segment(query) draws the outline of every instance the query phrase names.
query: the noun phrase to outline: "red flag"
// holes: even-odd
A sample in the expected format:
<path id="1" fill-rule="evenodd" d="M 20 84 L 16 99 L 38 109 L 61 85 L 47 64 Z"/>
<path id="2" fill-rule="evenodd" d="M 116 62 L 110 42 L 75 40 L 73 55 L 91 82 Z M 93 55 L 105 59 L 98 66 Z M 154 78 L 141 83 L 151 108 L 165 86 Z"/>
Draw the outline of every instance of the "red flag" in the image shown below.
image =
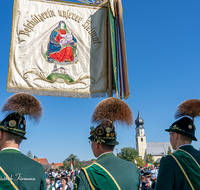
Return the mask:
<path id="1" fill-rule="evenodd" d="M 71 168 L 73 172 L 73 159 L 71 159 Z"/>

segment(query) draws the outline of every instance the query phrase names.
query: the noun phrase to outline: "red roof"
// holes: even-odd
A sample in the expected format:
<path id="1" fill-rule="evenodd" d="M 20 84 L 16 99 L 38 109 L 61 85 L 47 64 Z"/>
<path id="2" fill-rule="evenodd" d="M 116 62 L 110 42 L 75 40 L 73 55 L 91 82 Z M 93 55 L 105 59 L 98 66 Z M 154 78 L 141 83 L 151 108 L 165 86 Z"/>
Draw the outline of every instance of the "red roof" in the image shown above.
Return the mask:
<path id="1" fill-rule="evenodd" d="M 65 164 L 61 163 L 54 163 L 53 165 L 56 166 L 63 166 Z M 52 165 L 52 163 L 50 164 Z"/>
<path id="2" fill-rule="evenodd" d="M 49 164 L 46 158 L 34 158 L 32 159 L 42 164 L 43 165 L 49 165 Z"/>

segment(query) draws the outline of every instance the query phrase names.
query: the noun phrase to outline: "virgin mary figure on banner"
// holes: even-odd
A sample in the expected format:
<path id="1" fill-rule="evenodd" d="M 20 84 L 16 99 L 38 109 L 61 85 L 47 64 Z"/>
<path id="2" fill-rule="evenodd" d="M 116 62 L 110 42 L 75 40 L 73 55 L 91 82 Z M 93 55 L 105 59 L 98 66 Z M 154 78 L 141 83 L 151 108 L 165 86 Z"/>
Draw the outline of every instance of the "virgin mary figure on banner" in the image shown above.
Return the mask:
<path id="1" fill-rule="evenodd" d="M 48 51 L 48 61 L 53 62 L 70 62 L 74 61 L 74 59 L 76 55 L 77 41 L 73 34 L 71 29 L 67 29 L 67 27 L 64 21 L 60 21 L 58 27 L 55 28 L 51 33 L 50 38 L 47 49 Z"/>

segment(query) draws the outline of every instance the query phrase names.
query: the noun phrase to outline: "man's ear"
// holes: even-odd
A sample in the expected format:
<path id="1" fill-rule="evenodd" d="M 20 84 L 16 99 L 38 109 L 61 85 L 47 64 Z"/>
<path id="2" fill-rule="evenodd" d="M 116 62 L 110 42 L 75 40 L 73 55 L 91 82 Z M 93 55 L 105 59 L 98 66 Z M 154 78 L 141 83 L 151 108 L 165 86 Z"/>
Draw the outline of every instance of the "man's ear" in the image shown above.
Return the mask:
<path id="1" fill-rule="evenodd" d="M 100 144 L 98 143 L 96 143 L 96 149 L 99 149 L 100 148 Z"/>
<path id="2" fill-rule="evenodd" d="M 180 133 L 174 133 L 175 140 L 177 140 L 180 135 L 178 134 Z"/>

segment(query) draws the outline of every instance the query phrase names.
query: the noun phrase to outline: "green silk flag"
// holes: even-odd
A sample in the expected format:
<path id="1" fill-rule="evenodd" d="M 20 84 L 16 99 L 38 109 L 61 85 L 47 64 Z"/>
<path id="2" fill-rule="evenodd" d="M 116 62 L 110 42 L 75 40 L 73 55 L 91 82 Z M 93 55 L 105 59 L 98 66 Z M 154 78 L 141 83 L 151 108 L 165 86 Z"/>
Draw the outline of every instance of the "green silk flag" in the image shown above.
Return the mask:
<path id="1" fill-rule="evenodd" d="M 200 166 L 194 158 L 187 152 L 181 149 L 179 149 L 171 155 L 175 160 L 181 169 L 185 176 L 188 182 L 193 190 L 199 189 L 200 185 L 200 180 L 199 182 L 200 176 Z"/>
<path id="2" fill-rule="evenodd" d="M 82 169 L 84 172 L 92 190 L 97 190 L 101 189 L 108 190 L 121 190 L 121 189 L 118 184 L 113 177 L 104 167 L 97 163 L 94 163 L 85 168 L 82 168 Z"/>
<path id="3" fill-rule="evenodd" d="M 2 168 L 0 166 L 0 189 L 3 190 L 19 190 L 10 178 Z"/>
<path id="4" fill-rule="evenodd" d="M 111 42 L 111 46 L 112 60 L 113 70 L 115 85 L 116 95 L 118 98 L 118 74 L 117 65 L 117 61 L 116 56 L 117 58 L 116 49 L 116 41 L 115 26 L 115 20 L 111 9 L 109 5 L 109 12 L 110 24 L 110 28 Z"/>

